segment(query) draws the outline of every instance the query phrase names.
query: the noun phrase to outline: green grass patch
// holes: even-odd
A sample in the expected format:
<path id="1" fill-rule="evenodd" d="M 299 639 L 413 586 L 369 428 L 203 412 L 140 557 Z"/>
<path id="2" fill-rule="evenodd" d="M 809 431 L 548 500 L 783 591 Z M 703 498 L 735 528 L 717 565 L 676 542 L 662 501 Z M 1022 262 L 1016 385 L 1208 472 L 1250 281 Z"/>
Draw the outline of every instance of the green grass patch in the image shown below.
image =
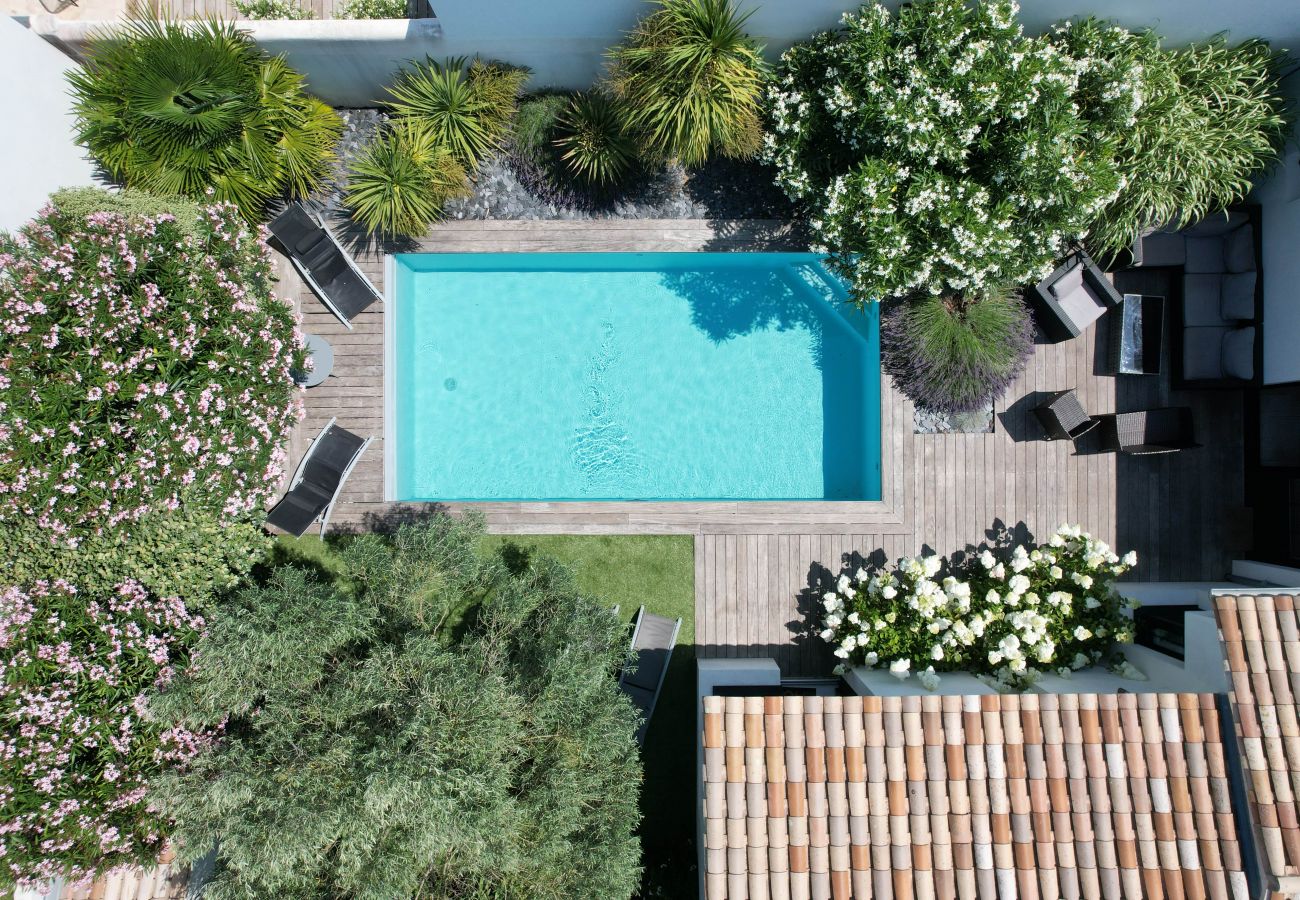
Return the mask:
<path id="1" fill-rule="evenodd" d="M 519 566 L 538 556 L 551 556 L 570 566 L 581 590 L 611 606 L 619 605 L 621 618 L 630 625 L 641 604 L 650 612 L 683 620 L 678 641 L 644 747 L 644 780 L 641 797 L 643 862 L 646 872 L 639 897 L 694 897 L 697 890 L 695 839 L 695 764 L 694 542 L 691 536 L 595 535 L 486 535 L 483 540 L 484 553 L 501 553 L 508 565 Z M 276 563 L 293 562 L 336 578 L 344 571 L 335 549 L 347 536 L 330 537 L 326 542 L 312 535 L 297 539 L 280 536 L 273 555 Z"/>

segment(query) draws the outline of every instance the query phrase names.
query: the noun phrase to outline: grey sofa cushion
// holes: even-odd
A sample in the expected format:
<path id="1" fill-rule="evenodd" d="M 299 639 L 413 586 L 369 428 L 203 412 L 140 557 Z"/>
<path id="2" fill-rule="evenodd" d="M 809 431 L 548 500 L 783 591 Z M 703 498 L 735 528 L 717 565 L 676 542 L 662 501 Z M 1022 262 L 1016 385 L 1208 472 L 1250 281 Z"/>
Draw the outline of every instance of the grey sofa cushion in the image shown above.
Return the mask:
<path id="1" fill-rule="evenodd" d="M 1206 237 L 1224 235 L 1249 221 L 1249 216 L 1246 212 L 1239 210 L 1215 213 L 1184 229 L 1183 233 L 1189 237 Z"/>
<path id="2" fill-rule="evenodd" d="M 1226 320 L 1254 320 L 1256 309 L 1255 305 L 1256 271 L 1240 272 L 1222 275 L 1221 317 Z"/>
<path id="3" fill-rule="evenodd" d="M 1219 235 L 1209 237 L 1190 237 L 1186 239 L 1186 252 L 1185 273 L 1221 273 L 1225 271 L 1224 260 L 1224 251 L 1225 239 Z"/>
<path id="4" fill-rule="evenodd" d="M 1222 327 L 1188 327 L 1183 330 L 1183 378 L 1189 380 L 1216 380 L 1223 378 L 1223 339 L 1232 329 Z"/>
<path id="5" fill-rule="evenodd" d="M 1225 276 L 1218 274 L 1187 274 L 1183 280 L 1183 325 L 1191 327 L 1211 326 L 1226 327 L 1232 324 L 1223 318 L 1221 310 L 1222 304 L 1222 286 Z"/>
<path id="6" fill-rule="evenodd" d="M 1186 259 L 1186 242 L 1182 233 L 1159 231 L 1141 237 L 1142 267 L 1159 266 L 1183 266 Z"/>
<path id="7" fill-rule="evenodd" d="M 1065 297 L 1058 297 L 1058 302 L 1062 312 L 1075 326 L 1081 332 L 1102 316 L 1107 308 L 1106 304 L 1100 300 L 1086 284 L 1081 283 Z"/>
<path id="8" fill-rule="evenodd" d="M 1254 355 L 1256 329 L 1252 326 L 1230 330 L 1222 339 L 1222 364 L 1223 377 L 1248 381 L 1254 379 Z"/>
<path id="9" fill-rule="evenodd" d="M 1235 273 L 1255 271 L 1255 254 L 1253 228 L 1249 223 L 1227 234 L 1224 241 L 1223 255 L 1225 271 Z"/>
<path id="10" fill-rule="evenodd" d="M 1068 271 L 1048 287 L 1049 292 L 1059 300 L 1068 296 L 1083 286 L 1083 265 L 1078 265 Z"/>

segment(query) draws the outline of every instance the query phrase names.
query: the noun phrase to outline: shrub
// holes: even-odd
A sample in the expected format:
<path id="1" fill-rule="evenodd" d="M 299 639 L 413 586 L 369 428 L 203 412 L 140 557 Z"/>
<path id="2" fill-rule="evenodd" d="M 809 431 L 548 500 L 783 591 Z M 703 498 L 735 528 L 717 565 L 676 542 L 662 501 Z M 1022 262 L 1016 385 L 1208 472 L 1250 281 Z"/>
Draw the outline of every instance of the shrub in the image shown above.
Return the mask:
<path id="1" fill-rule="evenodd" d="M 187 235 L 171 216 L 127 218 L 115 213 L 95 213 L 76 223 L 48 210 L 16 235 L 0 235 L 0 316 L 6 323 L 0 349 L 0 525 L 32 520 L 50 535 L 75 543 L 79 535 L 113 529 L 156 510 L 188 505 L 230 518 L 258 509 L 283 476 L 284 441 L 302 406 L 289 371 L 304 362 L 292 307 L 271 295 L 271 254 L 229 204 L 207 207 L 197 235 Z"/>
<path id="2" fill-rule="evenodd" d="M 844 27 L 792 48 L 783 55 L 778 83 L 771 88 L 772 130 L 764 156 L 778 168 L 778 182 L 790 198 L 807 206 L 815 238 L 831 252 L 833 265 L 853 283 L 859 303 L 920 293 L 980 295 L 999 285 L 1029 283 L 1045 275 L 1070 239 L 1082 233 L 1120 188 L 1112 137 L 1096 128 L 1076 103 L 1080 65 L 1045 39 L 1026 37 L 1015 22 L 1012 0 L 968 4 L 962 0 L 918 0 L 893 13 L 876 3 L 844 16 Z M 1135 85 L 1117 82 L 1113 88 L 1130 99 Z"/>
<path id="3" fill-rule="evenodd" d="M 335 10 L 334 17 L 341 19 L 404 19 L 408 17 L 408 5 L 407 0 L 348 0 L 342 6 Z"/>
<path id="4" fill-rule="evenodd" d="M 1286 102 L 1280 83 L 1279 56 L 1265 43 L 1253 39 L 1230 48 L 1220 36 L 1207 43 L 1165 51 L 1154 32 L 1133 33 L 1089 18 L 1058 28 L 1051 39 L 1067 53 L 1093 62 L 1084 78 L 1093 106 L 1106 111 L 1112 104 L 1117 85 L 1138 79 L 1142 102 L 1125 120 L 1109 119 L 1118 146 L 1117 157 L 1125 185 L 1114 200 L 1098 213 L 1091 229 L 1091 241 L 1099 252 L 1113 253 L 1127 247 L 1145 228 L 1172 225 L 1182 227 L 1243 198 L 1251 188 L 1251 177 L 1276 161 L 1288 129 Z"/>
<path id="5" fill-rule="evenodd" d="M 266 557 L 273 542 L 260 526 L 250 521 L 225 521 L 211 512 L 184 506 L 174 511 L 151 512 L 129 526 L 82 534 L 75 549 L 51 544 L 49 535 L 38 524 L 28 521 L 9 523 L 0 531 L 0 557 L 9 562 L 5 577 L 18 585 L 60 579 L 76 585 L 82 594 L 94 597 L 109 595 L 117 585 L 130 579 L 138 582 L 156 597 L 182 596 L 190 609 L 201 612 L 214 596 L 235 587 Z"/>
<path id="6" fill-rule="evenodd" d="M 455 520 L 441 515 L 429 524 L 402 529 L 392 542 L 366 534 L 344 549 L 342 583 L 329 583 L 306 571 L 280 567 L 267 585 L 247 589 L 214 609 L 192 673 L 178 680 L 158 699 L 158 711 L 193 729 L 229 720 L 223 741 L 200 754 L 188 772 L 163 777 L 157 794 L 176 819 L 182 855 L 200 856 L 220 838 L 217 874 L 204 893 L 215 900 L 234 897 L 435 897 L 629 898 L 638 881 L 637 798 L 640 775 L 633 708 L 617 689 L 613 671 L 626 658 L 626 631 L 603 605 L 578 594 L 566 570 L 541 561 L 514 575 L 496 558 L 479 557 L 482 519 Z"/>
<path id="7" fill-rule="evenodd" d="M 199 749 L 207 735 L 160 724 L 147 713 L 148 696 L 187 663 L 188 651 L 203 623 L 177 599 L 157 599 L 132 580 L 103 595 L 89 595 L 64 582 L 39 581 L 29 586 L 0 588 L 0 717 L 6 724 L 0 795 L 4 879 L 30 885 L 63 875 L 75 882 L 123 864 L 153 860 L 169 824 L 150 807 L 145 784 L 162 769 L 184 763 Z"/>
<path id="8" fill-rule="evenodd" d="M 341 118 L 323 102 L 306 94 L 302 76 L 289 68 L 282 58 L 268 58 L 248 35 L 231 24 L 214 21 L 181 23 L 147 19 L 128 22 L 120 30 L 91 41 L 85 66 L 69 75 L 74 96 L 79 140 L 114 180 L 154 193 L 204 199 L 211 190 L 216 200 L 235 202 L 247 218 L 256 219 L 268 199 L 286 193 L 305 196 L 327 173 L 341 129 Z"/>
<path id="9" fill-rule="evenodd" d="M 575 95 L 557 121 L 557 135 L 554 141 L 566 169 L 575 178 L 587 185 L 603 189 L 613 188 L 629 172 L 636 160 L 636 142 L 623 126 L 623 114 L 617 101 L 603 91 L 591 91 Z"/>
<path id="10" fill-rule="evenodd" d="M 306 20 L 314 18 L 314 12 L 310 9 L 302 7 L 296 0 L 234 0 L 234 6 L 238 14 L 249 20 Z"/>
<path id="11" fill-rule="evenodd" d="M 919 406 L 952 415 L 978 409 L 1002 394 L 1022 369 L 1033 348 L 1033 323 L 1022 302 L 1012 293 L 1000 292 L 975 301 L 929 294 L 892 304 L 883 313 L 881 328 L 882 368 L 891 376 L 896 387 Z"/>
<path id="12" fill-rule="evenodd" d="M 612 91 L 622 100 L 629 128 L 641 134 L 650 153 L 691 166 L 703 164 L 714 152 L 733 157 L 752 157 L 761 147 L 760 105 L 767 72 L 760 48 L 743 30 L 749 14 L 739 15 L 730 0 L 658 0 L 658 9 L 640 21 L 621 44 L 610 51 Z"/>
<path id="13" fill-rule="evenodd" d="M 351 166 L 345 199 L 355 216 L 372 233 L 379 231 L 414 237 L 423 236 L 431 223 L 440 218 L 443 205 L 449 200 L 468 193 L 468 181 L 465 171 L 447 149 L 437 143 L 430 129 L 408 120 L 398 120 L 377 137 Z"/>
<path id="14" fill-rule="evenodd" d="M 1132 604 L 1117 593 L 1112 582 L 1137 562 L 1134 552 L 1121 559 L 1104 543 L 1074 527 L 1062 526 L 1046 545 L 1029 549 L 1018 545 L 1004 559 L 987 549 L 939 582 L 942 561 L 936 556 L 900 559 L 893 570 L 872 575 L 864 569 L 840 574 L 835 590 L 824 595 L 825 625 L 822 637 L 836 645 L 835 654 L 848 665 L 883 666 L 902 679 L 916 673 L 928 690 L 935 689 L 938 672 L 961 671 L 990 675 L 1004 687 L 1026 687 L 1047 670 L 1068 677 L 1072 671 L 1101 662 L 1112 643 L 1132 641 L 1132 620 L 1124 613 Z"/>
<path id="15" fill-rule="evenodd" d="M 395 117 L 410 119 L 428 129 L 438 144 L 447 148 L 467 170 L 473 171 L 486 156 L 500 146 L 508 131 L 518 94 L 527 78 L 527 70 L 476 60 L 468 66 L 464 57 L 440 63 L 429 58 L 402 71 L 394 85 L 388 89 L 393 98 L 389 105 Z"/>
<path id="16" fill-rule="evenodd" d="M 534 196 L 558 208 L 587 208 L 594 205 L 594 200 L 583 184 L 570 177 L 560 159 L 555 141 L 559 131 L 559 120 L 568 108 L 573 95 L 565 93 L 544 93 L 527 97 L 520 103 L 511 133 L 507 161 L 520 184 Z"/>
<path id="17" fill-rule="evenodd" d="M 203 217 L 202 204 L 176 196 L 160 196 L 143 191 L 128 189 L 112 192 L 96 187 L 64 188 L 50 195 L 50 204 L 53 208 L 48 219 L 58 230 L 78 230 L 90 215 L 99 212 L 115 213 L 132 219 L 170 215 L 175 217 L 176 225 L 190 235 L 198 235 Z"/>

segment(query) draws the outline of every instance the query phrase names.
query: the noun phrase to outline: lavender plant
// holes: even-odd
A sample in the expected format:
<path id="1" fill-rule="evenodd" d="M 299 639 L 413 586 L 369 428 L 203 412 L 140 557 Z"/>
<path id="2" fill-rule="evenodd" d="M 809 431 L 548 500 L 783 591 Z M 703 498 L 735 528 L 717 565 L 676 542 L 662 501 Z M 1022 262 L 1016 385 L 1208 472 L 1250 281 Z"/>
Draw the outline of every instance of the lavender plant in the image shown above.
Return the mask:
<path id="1" fill-rule="evenodd" d="M 170 825 L 149 803 L 147 781 L 166 768 L 182 766 L 199 752 L 214 732 L 161 724 L 149 714 L 149 696 L 188 663 L 189 649 L 204 626 L 177 598 L 156 598 L 135 581 L 126 581 L 106 595 L 86 596 L 65 581 L 39 581 L 29 586 L 0 588 L 0 719 L 5 725 L 0 747 L 0 881 L 35 887 L 59 875 L 77 883 L 115 866 L 153 859 Z"/>
<path id="2" fill-rule="evenodd" d="M 17 234 L 0 235 L 0 312 L 5 323 L 0 335 L 0 526 L 30 519 L 54 538 L 75 545 L 79 534 L 109 530 L 153 511 L 180 507 L 182 501 L 231 519 L 258 509 L 284 475 L 286 434 L 301 412 L 301 399 L 289 371 L 303 363 L 302 344 L 291 306 L 272 295 L 271 260 L 263 236 L 250 230 L 231 203 L 206 207 L 192 234 L 170 215 L 131 216 L 99 211 L 77 220 L 48 210 Z"/>
<path id="3" fill-rule="evenodd" d="M 815 239 L 831 253 L 833 264 L 853 282 L 859 303 L 914 294 L 981 296 L 999 285 L 1026 283 L 1044 276 L 1070 239 L 1078 237 L 1122 187 L 1109 131 L 1091 128 L 1087 110 L 1078 105 L 1079 79 L 1086 66 L 1045 39 L 1025 36 L 1015 19 L 1017 6 L 1009 0 L 970 4 L 962 0 L 919 0 L 893 12 L 876 2 L 844 16 L 841 30 L 824 33 L 783 53 L 778 82 L 770 89 L 771 123 L 764 156 L 777 167 L 780 187 L 809 210 Z M 1135 84 L 1116 82 L 1118 91 L 1133 92 Z"/>

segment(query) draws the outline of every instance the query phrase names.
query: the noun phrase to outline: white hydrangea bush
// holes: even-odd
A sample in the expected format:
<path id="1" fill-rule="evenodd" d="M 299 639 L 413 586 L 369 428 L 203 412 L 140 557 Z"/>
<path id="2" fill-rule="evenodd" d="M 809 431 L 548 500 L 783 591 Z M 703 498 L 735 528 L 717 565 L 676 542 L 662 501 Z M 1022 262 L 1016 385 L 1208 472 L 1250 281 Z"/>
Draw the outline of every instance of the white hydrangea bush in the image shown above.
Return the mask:
<path id="1" fill-rule="evenodd" d="M 1048 671 L 1068 677 L 1072 671 L 1102 662 L 1114 644 L 1132 641 L 1131 602 L 1118 593 L 1113 582 L 1137 563 L 1133 551 L 1122 557 L 1077 526 L 1062 526 L 1045 545 L 1029 548 L 1019 544 L 1004 554 L 985 549 L 954 573 L 940 579 L 943 563 L 937 555 L 900 559 L 891 571 L 873 573 L 863 568 L 841 574 L 834 590 L 823 595 L 824 627 L 820 636 L 834 646 L 840 672 L 850 666 L 883 667 L 899 678 L 917 677 L 929 691 L 937 688 L 942 671 L 961 671 L 991 677 L 1001 688 L 1024 688 Z"/>
<path id="2" fill-rule="evenodd" d="M 961 0 L 920 0 L 892 13 L 876 2 L 844 15 L 841 30 L 821 34 L 787 51 L 769 95 L 771 120 L 764 153 L 786 195 L 807 207 L 816 241 L 853 285 L 860 303 L 919 293 L 979 296 L 1003 286 L 1034 282 L 1049 273 L 1056 259 L 1122 188 L 1111 130 L 1092 127 L 1091 106 L 1080 103 L 1080 78 L 1094 91 L 1098 72 L 1091 60 L 1074 58 L 1047 38 L 1027 37 L 1016 21 L 1017 5 L 1009 0 L 969 4 Z M 1109 82 L 1106 115 L 1139 104 L 1138 77 L 1125 73 Z"/>

